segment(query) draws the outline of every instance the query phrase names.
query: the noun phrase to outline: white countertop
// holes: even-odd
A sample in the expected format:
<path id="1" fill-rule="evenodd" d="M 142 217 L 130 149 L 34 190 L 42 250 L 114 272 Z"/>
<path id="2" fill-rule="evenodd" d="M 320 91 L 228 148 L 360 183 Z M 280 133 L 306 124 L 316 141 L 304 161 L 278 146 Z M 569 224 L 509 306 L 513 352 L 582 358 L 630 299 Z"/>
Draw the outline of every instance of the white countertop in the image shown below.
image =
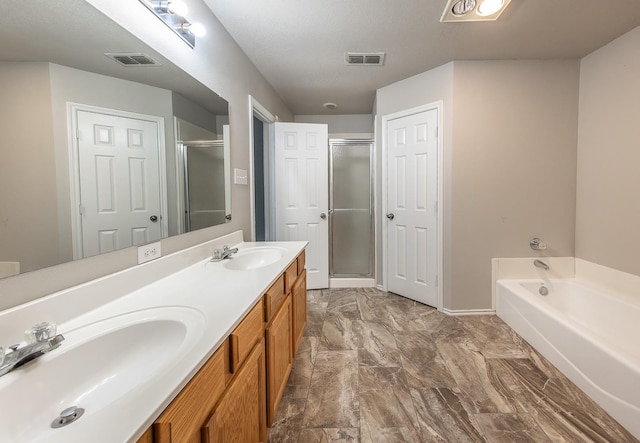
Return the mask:
<path id="1" fill-rule="evenodd" d="M 282 257 L 274 263 L 254 270 L 230 270 L 225 267 L 225 262 L 210 262 L 208 257 L 126 294 L 119 294 L 120 281 L 136 278 L 135 273 L 123 272 L 121 278 L 107 285 L 103 282 L 100 291 L 105 292 L 105 287 L 113 290 L 112 300 L 97 306 L 88 305 L 87 310 L 58 324 L 58 332 L 66 337 L 61 347 L 0 378 L 0 418 L 0 441 L 38 441 L 55 442 L 88 441 L 97 442 L 134 441 L 146 430 L 212 354 L 268 288 L 306 246 L 306 242 L 247 242 L 234 245 L 242 251 L 251 247 L 268 246 L 282 249 Z M 64 304 L 76 300 L 66 291 L 0 313 L 0 342 L 6 347 L 3 329 L 33 319 L 36 312 L 41 316 L 45 307 L 37 305 L 43 302 L 53 317 L 59 317 L 66 308 Z M 190 325 L 177 350 L 172 336 L 159 333 L 156 340 L 152 327 L 141 329 L 116 347 L 95 338 L 139 321 L 166 325 L 174 316 Z M 57 430 L 49 426 L 61 410 L 73 405 L 86 408 L 84 415 L 73 423 Z M 109 366 L 118 367 L 119 359 L 140 360 L 128 366 L 122 381 L 112 380 L 120 375 L 110 371 Z M 65 377 L 74 379 L 73 389 L 64 389 L 59 395 L 54 387 L 65 381 Z M 160 372 L 148 367 L 158 361 L 163 362 Z M 81 288 L 85 292 L 92 290 L 90 283 Z M 74 355 L 73 349 L 81 349 L 84 340 L 87 344 L 83 349 Z M 120 387 L 127 392 L 120 394 L 112 386 Z M 146 360 L 138 354 L 149 353 Z M 136 353 L 131 357 L 123 357 L 128 353 Z M 91 335 L 92 341 L 87 341 L 86 335 Z M 138 338 L 149 342 L 137 343 Z M 133 384 L 137 376 L 143 377 Z M 101 384 L 109 388 L 101 390 Z"/>

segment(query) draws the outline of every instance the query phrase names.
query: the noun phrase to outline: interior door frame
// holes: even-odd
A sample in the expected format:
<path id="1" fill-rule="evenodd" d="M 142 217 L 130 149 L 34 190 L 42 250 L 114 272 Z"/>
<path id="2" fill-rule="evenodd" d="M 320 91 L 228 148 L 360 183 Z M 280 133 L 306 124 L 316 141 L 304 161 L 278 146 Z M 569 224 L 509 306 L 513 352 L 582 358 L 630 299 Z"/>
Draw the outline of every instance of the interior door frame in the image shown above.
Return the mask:
<path id="1" fill-rule="evenodd" d="M 275 170 L 274 157 L 274 140 L 273 123 L 278 122 L 278 117 L 274 115 L 256 99 L 251 95 L 249 95 L 249 134 L 251 146 L 250 153 L 250 167 L 249 175 L 251 182 L 249 183 L 250 199 L 251 241 L 255 241 L 256 237 L 255 226 L 256 221 L 255 206 L 255 184 L 254 133 L 253 118 L 255 117 L 262 121 L 265 125 L 265 133 L 264 142 L 268 148 L 265 151 L 265 190 L 266 198 L 265 205 L 266 211 L 269 215 L 265 217 L 265 229 L 267 233 L 267 238 L 275 239 L 275 197 L 272 191 L 275 187 L 275 178 L 273 172 Z"/>
<path id="2" fill-rule="evenodd" d="M 382 253 L 382 290 L 387 291 L 388 272 L 389 272 L 387 252 L 388 229 L 384 219 L 387 212 L 387 190 L 388 168 L 387 157 L 388 153 L 387 138 L 387 127 L 389 121 L 432 110 L 436 110 L 438 114 L 437 119 L 438 123 L 437 160 L 437 190 L 438 202 L 436 223 L 437 227 L 437 291 L 437 311 L 443 311 L 443 248 L 444 242 L 443 237 L 444 217 L 443 174 L 444 170 L 443 151 L 443 101 L 437 101 L 431 103 L 381 116 L 381 136 L 382 190 L 381 209 L 380 213 Z"/>
<path id="3" fill-rule="evenodd" d="M 160 197 L 160 225 L 161 238 L 168 238 L 168 233 L 167 206 L 167 180 L 166 161 L 165 130 L 163 117 L 149 115 L 71 102 L 67 102 L 67 117 L 69 156 L 69 178 L 72 244 L 73 256 L 74 261 L 83 257 L 82 221 L 79 209 L 81 200 L 80 187 L 79 154 L 78 129 L 78 112 L 87 112 L 103 114 L 119 117 L 150 121 L 157 124 L 159 183 Z"/>

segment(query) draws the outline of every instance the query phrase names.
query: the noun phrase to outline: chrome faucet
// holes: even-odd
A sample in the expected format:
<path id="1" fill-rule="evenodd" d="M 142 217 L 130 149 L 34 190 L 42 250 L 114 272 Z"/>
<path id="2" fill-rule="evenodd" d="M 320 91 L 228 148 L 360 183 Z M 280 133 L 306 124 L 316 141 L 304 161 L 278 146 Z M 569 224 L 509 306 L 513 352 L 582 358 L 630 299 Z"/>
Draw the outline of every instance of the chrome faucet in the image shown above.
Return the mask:
<path id="1" fill-rule="evenodd" d="M 533 263 L 535 267 L 540 268 L 545 270 L 549 270 L 549 266 L 544 262 L 538 259 L 535 259 Z"/>
<path id="2" fill-rule="evenodd" d="M 229 246 L 225 245 L 224 244 L 223 249 L 215 249 L 212 256 L 211 261 L 214 262 L 222 261 L 223 260 L 238 252 L 238 248 L 236 248 L 230 249 Z"/>
<path id="3" fill-rule="evenodd" d="M 10 352 L 6 353 L 3 360 L 2 352 L 0 352 L 0 377 L 39 357 L 46 353 L 58 348 L 64 340 L 64 336 L 60 334 L 56 334 L 56 326 L 52 323 L 44 322 L 36 325 L 26 331 L 25 336 L 27 344 L 21 347 L 17 344 L 9 347 Z"/>

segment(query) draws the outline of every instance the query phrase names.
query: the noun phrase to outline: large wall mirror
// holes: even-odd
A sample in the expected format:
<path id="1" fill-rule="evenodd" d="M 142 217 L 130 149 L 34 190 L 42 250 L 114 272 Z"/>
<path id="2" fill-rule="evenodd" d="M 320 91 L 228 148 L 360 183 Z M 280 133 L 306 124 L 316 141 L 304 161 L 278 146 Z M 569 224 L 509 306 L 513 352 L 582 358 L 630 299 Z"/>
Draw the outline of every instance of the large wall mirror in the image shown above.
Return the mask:
<path id="1" fill-rule="evenodd" d="M 231 218 L 229 120 L 228 103 L 84 1 L 4 0 L 0 33 L 0 223 L 0 278 L 22 273 L 227 222 Z"/>

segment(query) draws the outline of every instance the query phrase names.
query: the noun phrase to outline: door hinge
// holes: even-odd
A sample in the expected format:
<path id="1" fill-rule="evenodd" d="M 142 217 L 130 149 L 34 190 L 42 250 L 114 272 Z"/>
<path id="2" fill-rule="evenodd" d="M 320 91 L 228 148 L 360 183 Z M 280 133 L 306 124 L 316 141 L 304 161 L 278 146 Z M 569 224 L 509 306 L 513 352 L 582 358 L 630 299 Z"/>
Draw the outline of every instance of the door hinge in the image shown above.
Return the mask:
<path id="1" fill-rule="evenodd" d="M 439 127 L 437 126 L 435 126 L 435 131 L 434 129 L 435 137 L 437 138 L 439 134 Z"/>
<path id="2" fill-rule="evenodd" d="M 79 142 L 80 138 L 80 132 L 79 127 L 76 127 L 76 138 Z"/>
<path id="3" fill-rule="evenodd" d="M 435 277 L 435 281 L 434 286 L 436 286 L 437 287 L 439 282 L 437 274 Z"/>
<path id="4" fill-rule="evenodd" d="M 437 214 L 438 212 L 438 201 L 435 201 L 434 206 L 434 214 Z"/>
<path id="5" fill-rule="evenodd" d="M 84 205 L 80 204 L 79 207 L 79 211 L 80 215 L 84 215 L 86 213 L 86 209 L 85 209 Z"/>

